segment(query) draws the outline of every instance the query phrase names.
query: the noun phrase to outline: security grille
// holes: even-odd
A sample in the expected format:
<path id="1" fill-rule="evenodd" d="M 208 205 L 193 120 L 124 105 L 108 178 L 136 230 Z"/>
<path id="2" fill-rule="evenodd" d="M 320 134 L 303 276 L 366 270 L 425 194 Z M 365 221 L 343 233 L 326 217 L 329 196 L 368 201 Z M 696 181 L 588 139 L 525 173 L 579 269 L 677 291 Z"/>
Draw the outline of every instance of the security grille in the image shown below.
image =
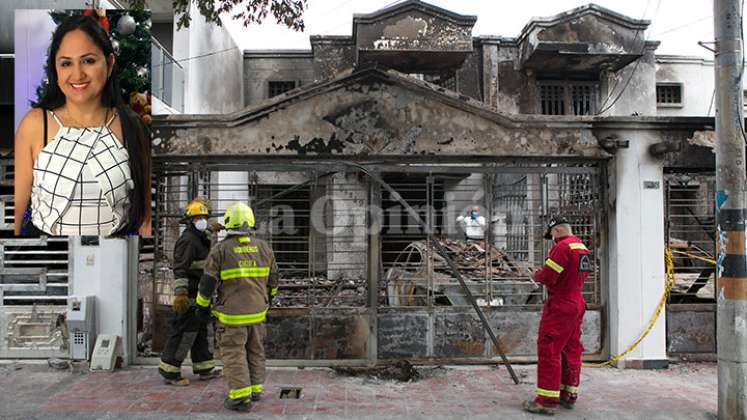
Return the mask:
<path id="1" fill-rule="evenodd" d="M 275 304 L 282 307 L 323 307 L 332 306 L 363 307 L 367 301 L 365 289 L 366 255 L 366 207 L 368 192 L 365 182 L 355 173 L 335 172 L 322 173 L 309 168 L 308 170 L 260 171 L 208 170 L 209 176 L 204 175 L 205 171 L 183 172 L 176 170 L 158 172 L 156 186 L 158 192 L 156 222 L 158 229 L 155 247 L 155 292 L 149 303 L 164 304 L 170 301 L 172 279 L 171 264 L 174 244 L 183 228 L 179 223 L 183 209 L 191 196 L 190 191 L 209 191 L 213 217 L 221 217 L 227 208 L 237 201 L 248 203 L 253 207 L 256 223 L 256 235 L 265 240 L 273 247 L 280 273 L 281 281 Z M 202 185 L 208 179 L 210 185 Z"/>
<path id="2" fill-rule="evenodd" d="M 656 89 L 657 105 L 663 106 L 670 105 L 682 105 L 682 85 L 678 84 L 657 84 Z"/>
<path id="3" fill-rule="evenodd" d="M 296 88 L 296 81 L 270 81 L 269 84 L 269 98 L 279 95 Z"/>
<path id="4" fill-rule="evenodd" d="M 565 86 L 558 84 L 539 84 L 539 93 L 540 113 L 546 115 L 565 115 L 566 111 Z"/>
<path id="5" fill-rule="evenodd" d="M 593 115 L 597 112 L 598 94 L 599 90 L 597 82 L 542 81 L 538 81 L 538 112 L 545 115 Z"/>
<path id="6" fill-rule="evenodd" d="M 714 287 L 715 279 L 716 231 L 714 198 L 715 194 L 715 177 L 711 174 L 681 173 L 672 173 L 665 176 L 666 189 L 665 214 L 666 243 L 673 257 L 674 264 L 675 286 L 670 295 L 670 303 L 715 303 Z"/>
<path id="7" fill-rule="evenodd" d="M 0 243 L 0 306 L 17 305 L 23 306 L 36 304 L 53 305 L 66 305 L 70 289 L 68 245 L 68 237 L 43 237 L 36 239 L 3 239 Z"/>
<path id="8" fill-rule="evenodd" d="M 599 169 L 593 166 L 476 167 L 465 172 L 464 165 L 421 168 L 412 165 L 406 172 L 382 164 L 382 177 L 398 194 L 392 194 L 358 172 L 336 166 L 294 164 L 282 169 L 247 171 L 234 170 L 245 165 L 201 165 L 199 170 L 171 163 L 157 168 L 155 185 L 157 190 L 155 295 L 152 302 L 167 304 L 170 300 L 172 275 L 170 269 L 174 243 L 180 232 L 179 218 L 192 193 L 209 191 L 214 216 L 220 216 L 235 200 L 247 202 L 254 207 L 258 236 L 272 244 L 279 266 L 281 281 L 277 304 L 283 307 L 365 307 L 368 301 L 367 258 L 371 239 L 367 230 L 371 192 L 378 191 L 381 197 L 382 229 L 380 233 L 381 276 L 379 280 L 379 304 L 385 306 L 465 306 L 468 301 L 445 261 L 433 248 L 433 240 L 439 241 L 465 277 L 472 292 L 483 306 L 522 306 L 542 303 L 542 289 L 530 279 L 531 271 L 541 267 L 551 244 L 542 238 L 548 214 L 561 214 L 570 220 L 577 235 L 587 244 L 594 258 L 595 270 L 585 284 L 583 294 L 590 305 L 600 304 L 601 228 L 604 224 Z M 466 215 L 472 206 L 478 206 L 486 222 L 482 241 L 467 240 L 464 228 L 457 219 Z M 415 221 L 400 200 L 405 200 L 430 227 L 432 235 Z"/>

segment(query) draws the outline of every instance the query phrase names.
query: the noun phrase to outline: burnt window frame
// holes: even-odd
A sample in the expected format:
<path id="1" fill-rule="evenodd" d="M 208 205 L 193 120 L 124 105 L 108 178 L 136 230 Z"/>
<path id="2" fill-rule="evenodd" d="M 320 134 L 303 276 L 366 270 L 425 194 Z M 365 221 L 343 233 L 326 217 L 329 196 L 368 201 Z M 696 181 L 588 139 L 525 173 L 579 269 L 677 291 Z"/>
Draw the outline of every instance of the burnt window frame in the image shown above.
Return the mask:
<path id="1" fill-rule="evenodd" d="M 656 82 L 656 89 L 655 93 L 656 97 L 656 104 L 657 108 L 680 108 L 684 107 L 684 84 L 679 82 Z M 659 92 L 660 88 L 679 88 L 679 102 L 660 102 L 660 94 Z"/>
<path id="2" fill-rule="evenodd" d="M 535 113 L 541 115 L 580 116 L 588 116 L 595 115 L 599 111 L 600 101 L 600 82 L 597 80 L 586 80 L 558 79 L 548 78 L 546 79 L 538 79 L 536 82 L 536 91 L 535 100 L 536 102 Z M 560 88 L 563 102 L 561 107 L 563 113 L 547 113 L 543 112 L 543 100 L 542 93 L 543 87 L 551 87 Z M 578 87 L 591 88 L 591 102 L 588 113 L 580 114 L 576 114 L 573 107 L 574 89 Z"/>
<path id="3" fill-rule="evenodd" d="M 301 86 L 301 82 L 297 80 L 268 80 L 267 85 L 267 99 L 272 98 L 283 94 L 287 92 L 297 88 Z M 293 86 L 287 89 L 278 89 L 281 90 L 277 93 L 273 94 L 273 84 L 291 84 L 292 82 Z"/>

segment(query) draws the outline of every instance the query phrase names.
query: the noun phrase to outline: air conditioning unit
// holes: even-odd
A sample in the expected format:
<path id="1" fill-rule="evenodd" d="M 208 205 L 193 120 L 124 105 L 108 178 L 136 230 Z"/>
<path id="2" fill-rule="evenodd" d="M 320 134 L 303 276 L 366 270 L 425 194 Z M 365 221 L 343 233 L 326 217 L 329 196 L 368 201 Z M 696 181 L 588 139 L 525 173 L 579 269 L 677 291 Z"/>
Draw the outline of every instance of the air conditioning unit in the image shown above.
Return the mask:
<path id="1" fill-rule="evenodd" d="M 95 296 L 86 296 L 84 297 L 70 297 L 68 301 L 67 314 L 67 321 L 70 338 L 70 357 L 74 360 L 87 360 L 91 357 L 97 334 L 95 318 Z"/>

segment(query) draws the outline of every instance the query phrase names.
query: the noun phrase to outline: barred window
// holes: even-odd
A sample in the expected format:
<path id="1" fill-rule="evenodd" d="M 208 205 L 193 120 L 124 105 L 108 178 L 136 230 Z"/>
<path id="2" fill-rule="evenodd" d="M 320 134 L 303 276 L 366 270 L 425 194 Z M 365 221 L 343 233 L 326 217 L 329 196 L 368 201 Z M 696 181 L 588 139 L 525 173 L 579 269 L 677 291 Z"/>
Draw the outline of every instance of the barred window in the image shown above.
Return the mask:
<path id="1" fill-rule="evenodd" d="M 543 84 L 539 86 L 541 114 L 548 115 L 565 115 L 565 97 L 564 86 L 560 85 Z"/>
<path id="2" fill-rule="evenodd" d="M 596 113 L 598 90 L 598 83 L 594 82 L 539 81 L 538 84 L 538 112 L 545 115 L 592 115 Z"/>
<path id="3" fill-rule="evenodd" d="M 269 98 L 279 95 L 296 88 L 296 81 L 269 81 Z"/>
<path id="4" fill-rule="evenodd" d="M 657 84 L 656 91 L 657 105 L 661 105 L 665 106 L 670 105 L 682 105 L 682 84 Z"/>

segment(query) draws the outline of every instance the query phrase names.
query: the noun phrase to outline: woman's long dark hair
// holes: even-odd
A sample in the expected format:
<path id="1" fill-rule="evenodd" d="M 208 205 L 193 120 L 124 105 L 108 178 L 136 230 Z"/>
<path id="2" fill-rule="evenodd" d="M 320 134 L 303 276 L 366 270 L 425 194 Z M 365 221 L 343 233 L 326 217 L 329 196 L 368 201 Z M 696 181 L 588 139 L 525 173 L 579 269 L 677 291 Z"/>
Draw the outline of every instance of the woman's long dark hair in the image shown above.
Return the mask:
<path id="1" fill-rule="evenodd" d="M 109 108 L 115 108 L 119 114 L 125 146 L 128 152 L 130 169 L 134 187 L 129 193 L 129 207 L 125 223 L 113 234 L 118 235 L 135 234 L 146 219 L 150 195 L 150 164 L 151 158 L 149 138 L 146 134 L 146 129 L 135 112 L 126 105 L 120 92 L 116 62 L 104 86 L 101 98 L 102 106 Z M 91 16 L 72 16 L 65 19 L 55 30 L 49 50 L 47 61 L 46 73 L 48 84 L 41 100 L 33 106 L 43 109 L 52 110 L 63 106 L 66 102 L 66 97 L 59 87 L 55 64 L 55 58 L 63 38 L 68 33 L 74 30 L 80 30 L 86 33 L 101 50 L 107 60 L 114 50 L 109 37 L 97 21 Z"/>

